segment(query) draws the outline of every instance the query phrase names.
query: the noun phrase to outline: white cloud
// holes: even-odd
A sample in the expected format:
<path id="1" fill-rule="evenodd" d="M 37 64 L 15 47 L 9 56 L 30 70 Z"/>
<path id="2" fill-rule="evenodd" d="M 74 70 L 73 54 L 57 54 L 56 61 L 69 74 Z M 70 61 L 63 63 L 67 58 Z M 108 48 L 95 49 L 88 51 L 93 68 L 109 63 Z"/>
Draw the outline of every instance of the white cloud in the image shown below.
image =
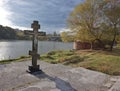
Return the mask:
<path id="1" fill-rule="evenodd" d="M 26 30 L 32 30 L 32 28 L 23 27 L 19 26 L 16 26 L 12 25 L 11 27 L 15 29 Z"/>
<path id="2" fill-rule="evenodd" d="M 10 18 L 13 18 L 11 17 L 13 12 L 10 11 L 8 5 L 7 7 L 7 3 L 10 1 L 8 0 L 0 0 L 0 25 L 7 26 L 9 26 L 13 28 L 18 28 L 22 30 L 27 30 L 31 28 L 22 27 L 18 26 L 16 26 L 11 22 Z"/>
<path id="3" fill-rule="evenodd" d="M 66 20 L 67 17 L 74 7 L 76 5 L 82 1 L 83 0 L 75 0 L 77 1 L 71 0 L 66 1 L 64 0 L 0 0 L 0 25 L 9 26 L 14 28 L 18 28 L 23 30 L 27 29 L 31 29 L 30 28 L 29 26 L 32 22 L 33 20 L 37 20 L 40 21 L 41 27 L 42 25 L 41 29 L 50 32 L 56 31 L 60 32 L 61 31 L 65 31 L 64 29 L 62 30 L 62 28 L 65 28 L 65 24 Z M 29 28 L 25 28 L 28 27 L 29 27 Z M 48 29 L 45 28 L 47 27 Z M 27 27 L 24 27 L 25 26 Z"/>
<path id="4" fill-rule="evenodd" d="M 10 20 L 9 21 L 9 16 L 13 13 L 9 11 L 8 11 L 6 6 L 5 6 L 8 1 L 9 0 L 1 0 L 0 3 L 0 24 L 3 25 L 11 25 L 12 24 Z"/>
<path id="5" fill-rule="evenodd" d="M 64 28 L 60 30 L 60 33 L 65 32 L 70 32 L 71 30 L 67 28 Z"/>

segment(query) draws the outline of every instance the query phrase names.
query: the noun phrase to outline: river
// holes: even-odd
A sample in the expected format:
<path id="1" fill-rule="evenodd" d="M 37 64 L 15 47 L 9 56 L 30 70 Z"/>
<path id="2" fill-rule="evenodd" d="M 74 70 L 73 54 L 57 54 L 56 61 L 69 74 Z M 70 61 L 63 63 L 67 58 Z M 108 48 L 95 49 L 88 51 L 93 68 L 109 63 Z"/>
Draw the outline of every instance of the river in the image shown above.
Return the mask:
<path id="1" fill-rule="evenodd" d="M 28 51 L 31 50 L 32 50 L 32 41 L 0 41 L 0 60 L 10 59 L 17 58 L 21 56 L 26 56 L 28 55 Z M 38 44 L 38 52 L 39 54 L 43 54 L 48 52 L 52 50 L 68 50 L 73 49 L 73 43 L 66 43 L 60 42 L 46 41 L 39 41 Z"/>

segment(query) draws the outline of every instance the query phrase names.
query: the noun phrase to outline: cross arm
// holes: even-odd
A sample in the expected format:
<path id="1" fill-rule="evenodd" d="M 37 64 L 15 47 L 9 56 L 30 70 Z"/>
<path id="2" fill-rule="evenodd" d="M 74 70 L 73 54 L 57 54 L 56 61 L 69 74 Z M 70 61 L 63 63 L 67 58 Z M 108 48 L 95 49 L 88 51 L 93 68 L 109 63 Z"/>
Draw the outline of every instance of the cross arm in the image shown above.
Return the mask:
<path id="1" fill-rule="evenodd" d="M 34 51 L 29 51 L 29 55 L 36 57 L 39 59 L 40 57 L 41 56 Z"/>

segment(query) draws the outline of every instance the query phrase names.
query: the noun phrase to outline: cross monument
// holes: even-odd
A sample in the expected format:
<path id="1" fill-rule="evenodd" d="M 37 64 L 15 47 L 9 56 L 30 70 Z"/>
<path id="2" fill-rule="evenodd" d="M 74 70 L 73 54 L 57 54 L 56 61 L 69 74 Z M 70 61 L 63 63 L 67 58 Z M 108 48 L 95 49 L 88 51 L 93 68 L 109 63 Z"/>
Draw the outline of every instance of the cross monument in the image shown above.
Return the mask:
<path id="1" fill-rule="evenodd" d="M 37 65 L 37 59 L 41 57 L 40 56 L 37 52 L 38 50 L 38 36 L 44 36 L 47 34 L 44 32 L 39 32 L 38 29 L 40 29 L 40 25 L 39 25 L 38 21 L 33 21 L 32 25 L 31 23 L 31 28 L 33 28 L 33 31 L 28 30 L 24 30 L 24 33 L 27 35 L 32 35 L 33 36 L 32 41 L 32 51 L 29 51 L 29 55 L 33 56 L 32 57 L 32 64 L 33 65 L 29 66 L 29 72 L 32 72 L 41 71 L 39 67 L 39 65 Z"/>

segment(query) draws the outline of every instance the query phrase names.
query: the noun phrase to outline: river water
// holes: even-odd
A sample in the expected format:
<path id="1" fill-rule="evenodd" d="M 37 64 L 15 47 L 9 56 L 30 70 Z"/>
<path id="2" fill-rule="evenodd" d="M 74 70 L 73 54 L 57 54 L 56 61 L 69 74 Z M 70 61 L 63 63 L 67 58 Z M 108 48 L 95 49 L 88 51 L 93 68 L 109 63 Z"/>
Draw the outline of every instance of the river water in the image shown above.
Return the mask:
<path id="1" fill-rule="evenodd" d="M 0 60 L 10 59 L 17 58 L 21 56 L 26 56 L 28 55 L 28 51 L 31 50 L 32 50 L 32 41 L 0 41 Z M 52 50 L 68 50 L 73 49 L 73 43 L 66 43 L 60 42 L 46 41 L 39 41 L 38 44 L 38 52 L 39 54 L 43 54 L 48 52 Z"/>

